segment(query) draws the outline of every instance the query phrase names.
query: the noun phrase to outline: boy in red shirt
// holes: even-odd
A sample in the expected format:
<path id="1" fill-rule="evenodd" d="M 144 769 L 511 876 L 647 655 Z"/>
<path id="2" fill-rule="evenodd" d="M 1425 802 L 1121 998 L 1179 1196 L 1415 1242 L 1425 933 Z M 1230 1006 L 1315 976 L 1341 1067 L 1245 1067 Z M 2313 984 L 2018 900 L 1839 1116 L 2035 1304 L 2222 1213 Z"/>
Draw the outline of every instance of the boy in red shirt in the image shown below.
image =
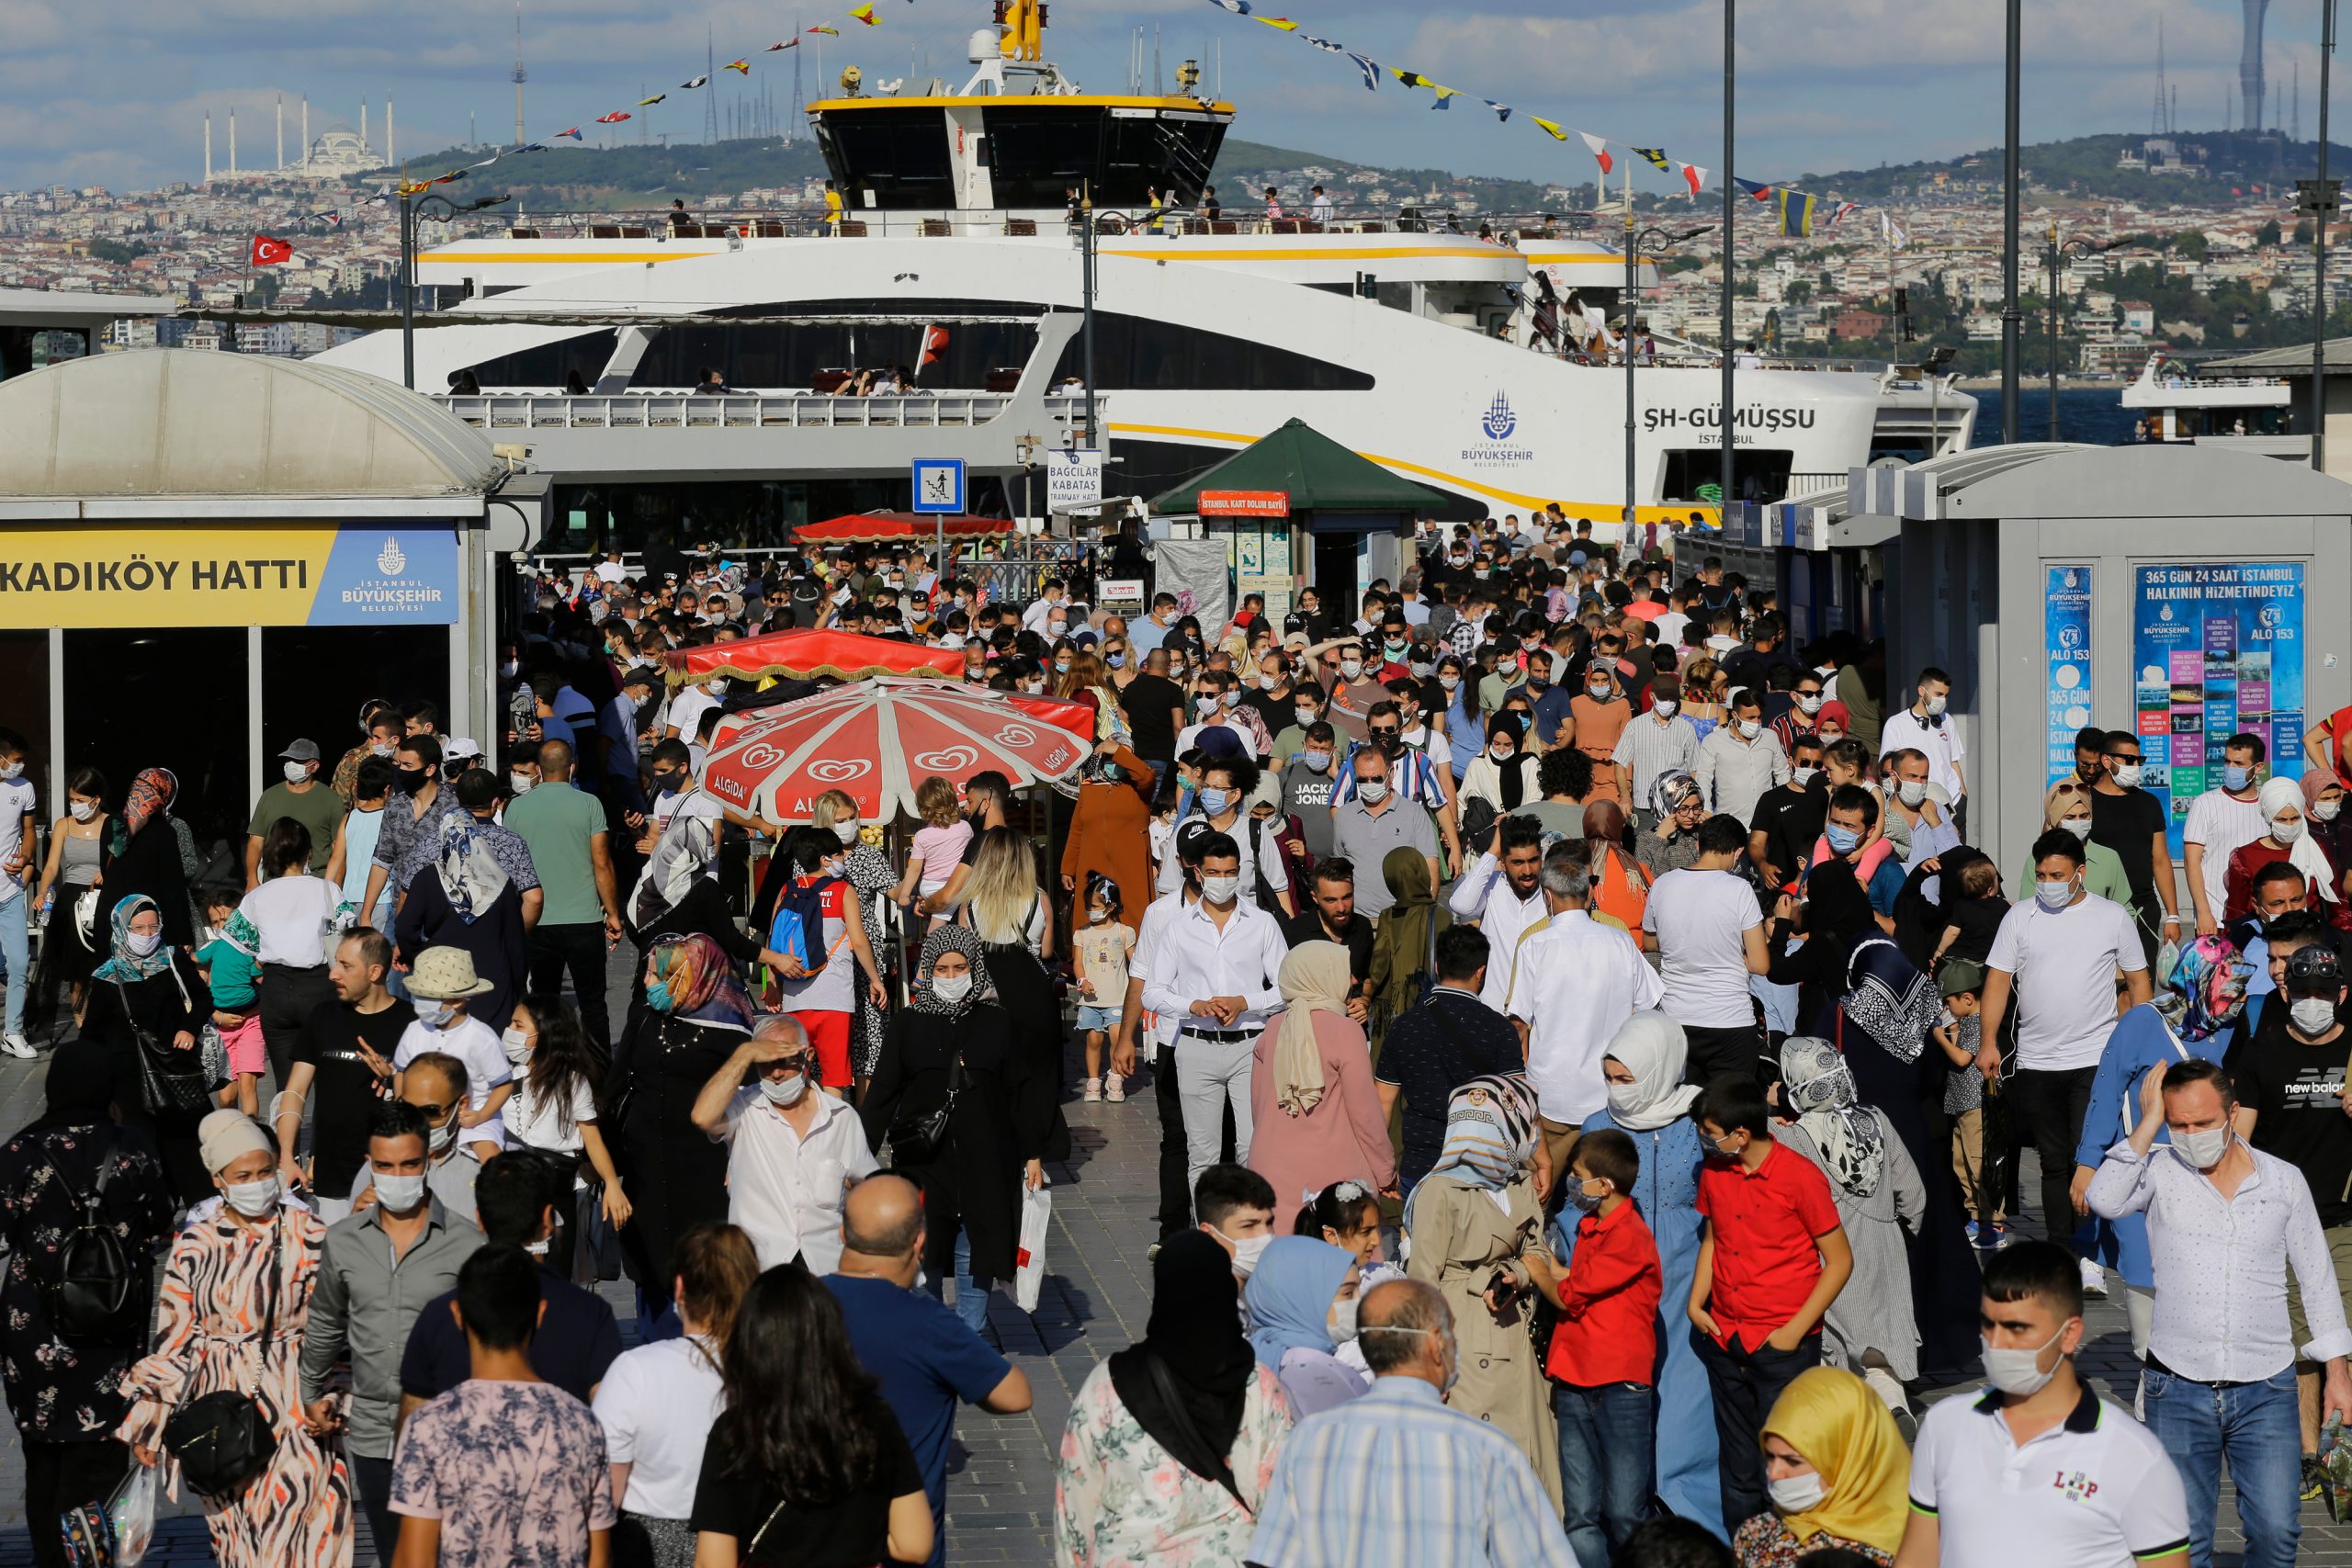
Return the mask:
<path id="1" fill-rule="evenodd" d="M 1535 1287 L 1561 1311 L 1546 1362 L 1557 1423 L 1566 1530 L 1579 1563 L 1605 1564 L 1645 1515 L 1654 1488 L 1655 1371 L 1657 1359 L 1657 1315 L 1662 1290 L 1662 1263 L 1653 1236 L 1629 1195 L 1640 1172 L 1637 1148 L 1623 1132 L 1604 1128 L 1587 1133 L 1576 1148 L 1566 1195 L 1581 1209 L 1565 1278 L 1548 1253 L 1528 1253 L 1522 1260 Z"/>
<path id="2" fill-rule="evenodd" d="M 1760 1446 L 1760 1427 L 1781 1392 L 1799 1373 L 1820 1363 L 1820 1321 L 1851 1273 L 1852 1257 L 1826 1178 L 1810 1162 L 1780 1147 L 1770 1134 L 1770 1109 L 1754 1078 L 1731 1074 L 1712 1080 L 1691 1110 L 1706 1157 L 1697 1182 L 1696 1208 L 1705 1220 L 1688 1309 L 1695 1348 L 1708 1373 L 1713 1396 L 1724 1529 L 1731 1532 L 1769 1506 Z"/>

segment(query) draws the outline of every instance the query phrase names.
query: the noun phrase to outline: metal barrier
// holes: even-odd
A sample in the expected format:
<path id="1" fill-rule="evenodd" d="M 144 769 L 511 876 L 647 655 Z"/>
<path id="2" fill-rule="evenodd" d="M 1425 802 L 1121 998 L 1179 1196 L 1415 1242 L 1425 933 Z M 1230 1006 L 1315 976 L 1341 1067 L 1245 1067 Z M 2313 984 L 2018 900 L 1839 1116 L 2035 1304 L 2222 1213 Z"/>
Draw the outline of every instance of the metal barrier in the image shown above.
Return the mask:
<path id="1" fill-rule="evenodd" d="M 1003 414 L 1015 400 L 1011 393 L 946 393 L 901 396 L 848 397 L 812 393 L 742 393 L 711 394 L 662 391 L 604 396 L 544 393 L 436 395 L 458 419 L 487 430 L 781 428 L 952 428 L 982 425 Z M 1083 398 L 1049 394 L 1045 400 L 1049 411 L 1064 419 L 1082 415 Z"/>

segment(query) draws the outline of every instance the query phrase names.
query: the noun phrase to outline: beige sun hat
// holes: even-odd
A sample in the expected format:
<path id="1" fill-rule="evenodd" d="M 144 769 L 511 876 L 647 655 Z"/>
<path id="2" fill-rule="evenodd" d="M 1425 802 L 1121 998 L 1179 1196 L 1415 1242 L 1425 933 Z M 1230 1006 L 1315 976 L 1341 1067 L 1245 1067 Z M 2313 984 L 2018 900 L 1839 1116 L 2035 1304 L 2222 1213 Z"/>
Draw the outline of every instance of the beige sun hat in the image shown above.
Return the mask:
<path id="1" fill-rule="evenodd" d="M 465 949 L 450 946 L 434 946 L 422 951 L 407 981 L 407 989 L 414 996 L 433 1000 L 457 1000 L 481 995 L 495 989 L 493 983 L 478 977 L 471 954 Z"/>

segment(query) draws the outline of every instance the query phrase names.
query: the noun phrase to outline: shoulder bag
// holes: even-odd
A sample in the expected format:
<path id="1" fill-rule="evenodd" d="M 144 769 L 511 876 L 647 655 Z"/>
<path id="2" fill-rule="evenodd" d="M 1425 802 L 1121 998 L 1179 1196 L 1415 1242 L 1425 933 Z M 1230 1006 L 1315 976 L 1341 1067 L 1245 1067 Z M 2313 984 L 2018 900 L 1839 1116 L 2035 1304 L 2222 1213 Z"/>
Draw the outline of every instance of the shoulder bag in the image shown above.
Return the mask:
<path id="1" fill-rule="evenodd" d="M 250 1390 L 220 1389 L 184 1403 L 164 1426 L 162 1440 L 178 1462 L 183 1475 L 196 1491 L 212 1497 L 234 1498 L 268 1467 L 277 1443 L 269 1411 L 262 1402 L 261 1386 L 270 1361 L 282 1272 L 283 1228 L 289 1222 L 282 1209 L 273 1222 L 277 1226 L 271 1253 L 268 1296 L 256 1353 L 259 1368 Z"/>
<path id="2" fill-rule="evenodd" d="M 112 983 L 136 1044 L 141 1104 L 149 1113 L 200 1117 L 215 1108 L 203 1051 L 179 1051 L 151 1035 L 137 1020 L 123 982 L 116 978 Z M 185 1007 L 191 1003 L 175 958 L 166 964 L 179 990 Z"/>
<path id="3" fill-rule="evenodd" d="M 932 1111 L 894 1122 L 888 1136 L 894 1166 L 918 1166 L 934 1163 L 946 1150 L 955 1107 L 966 1082 L 963 1057 L 959 1050 L 950 1068 L 946 1095 L 942 1103 Z"/>

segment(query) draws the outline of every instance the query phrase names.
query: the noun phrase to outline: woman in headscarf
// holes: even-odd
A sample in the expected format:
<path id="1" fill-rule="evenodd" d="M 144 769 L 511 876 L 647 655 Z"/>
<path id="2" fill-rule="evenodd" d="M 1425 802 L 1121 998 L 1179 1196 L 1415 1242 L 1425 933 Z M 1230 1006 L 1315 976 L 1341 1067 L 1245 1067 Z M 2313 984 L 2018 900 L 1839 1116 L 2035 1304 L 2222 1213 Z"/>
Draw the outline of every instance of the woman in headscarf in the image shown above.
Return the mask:
<path id="1" fill-rule="evenodd" d="M 1573 722 L 1573 744 L 1593 762 L 1595 799 L 1623 804 L 1612 758 L 1618 741 L 1634 713 L 1623 690 L 1615 661 L 1597 655 L 1586 665 L 1580 687 L 1569 703 Z"/>
<path id="2" fill-rule="evenodd" d="M 675 1241 L 695 1224 L 726 1224 L 728 1149 L 695 1126 L 690 1111 L 701 1089 L 750 1034 L 752 1005 L 729 969 L 727 955 L 707 936 L 697 935 L 653 946 L 643 971 L 646 1007 L 633 1036 L 606 1081 L 604 1125 L 618 1127 L 618 1166 L 630 1198 L 633 1222 L 620 1232 L 624 1258 L 639 1290 L 640 1325 L 648 1328 L 671 1318 Z"/>
<path id="3" fill-rule="evenodd" d="M 1243 1296 L 1252 1331 L 1249 1341 L 1261 1365 L 1276 1371 L 1297 1419 L 1344 1404 L 1369 1391 L 1370 1379 L 1337 1358 L 1337 1348 L 1355 1337 L 1356 1304 L 1361 1295 L 1362 1266 L 1354 1254 L 1322 1240 L 1283 1235 L 1269 1244 L 1244 1288 Z"/>
<path id="4" fill-rule="evenodd" d="M 1185 1230 L 1163 1244 L 1153 1262 L 1154 1297 L 1143 1340 L 1097 1364 L 1078 1391 L 1059 1447 L 1055 1502 L 1056 1568 L 1106 1568 L 1149 1562 L 1184 1568 L 1242 1568 L 1291 1414 L 1275 1371 L 1259 1361 L 1240 1329 L 1237 1287 L 1228 1254 L 1202 1232 Z"/>
<path id="5" fill-rule="evenodd" d="M 1044 1184 L 1043 1160 L 1057 1108 L 1059 1070 L 1039 1071 L 1040 1052 L 1031 1041 L 1015 1039 L 1012 1021 L 999 1001 L 989 958 L 978 936 L 967 927 L 936 927 L 924 941 L 911 999 L 895 1017 L 861 1112 L 869 1145 L 879 1151 L 896 1129 L 910 1132 L 947 1107 L 944 1132 L 918 1163 L 894 1146 L 893 1167 L 922 1189 L 928 1240 L 922 1264 L 934 1296 L 951 1276 L 956 1281 L 956 1314 L 977 1333 L 986 1323 L 987 1297 L 993 1281 L 1014 1275 L 1022 1195 Z"/>
<path id="6" fill-rule="evenodd" d="M 1669 871 L 1694 866 L 1700 853 L 1696 832 L 1708 815 L 1704 795 L 1693 775 L 1686 770 L 1672 769 L 1660 773 L 1654 783 L 1652 795 L 1655 826 L 1641 828 L 1635 835 L 1634 856 L 1646 878 L 1653 882 Z"/>
<path id="7" fill-rule="evenodd" d="M 407 963 L 430 946 L 452 946 L 469 953 L 477 976 L 492 987 L 469 1003 L 469 1015 L 503 1032 L 526 986 L 529 960 L 525 916 L 526 891 L 493 853 L 489 835 L 505 830 L 476 817 L 466 799 L 440 819 L 438 852 L 412 877 L 395 919 L 395 944 Z M 488 784 L 475 785 L 470 773 L 456 787 L 462 797 Z"/>
<path id="8" fill-rule="evenodd" d="M 1455 1091 L 1450 1102 L 1445 1143 L 1437 1166 L 1407 1197 L 1405 1221 L 1410 1242 L 1408 1275 L 1438 1287 L 1451 1305 L 1459 1351 L 1460 1381 L 1448 1397 L 1452 1407 L 1487 1421 L 1513 1438 L 1530 1459 L 1555 1511 L 1561 1503 L 1556 1430 L 1543 1374 L 1529 1335 L 1529 1314 L 1538 1299 L 1521 1259 L 1544 1235 L 1544 1221 L 1530 1169 L 1537 1133 L 1532 1095 L 1521 1077 L 1486 1076 L 1471 1079 Z M 1508 1283 L 1498 1293 L 1487 1288 L 1498 1272 Z"/>
<path id="9" fill-rule="evenodd" d="M 2052 784 L 2045 797 L 2043 830 L 2061 828 L 2078 836 L 2086 852 L 2084 886 L 2091 894 L 2131 907 L 2130 880 L 2120 858 L 2113 850 L 2088 838 L 2093 818 L 2093 795 L 2087 787 L 2070 778 Z M 2015 887 L 2021 897 L 2030 897 L 2038 878 L 2035 865 L 2030 855 L 2020 866 Z M 2300 801 L 2300 792 L 2290 784 L 2286 795 Z"/>
<path id="10" fill-rule="evenodd" d="M 1154 776 L 1149 764 L 1135 754 L 1124 739 L 1106 739 L 1098 742 L 1092 755 L 1081 768 L 1059 871 L 1063 888 L 1080 901 L 1089 875 L 1099 873 L 1110 878 L 1118 889 L 1120 906 L 1138 921 L 1153 897 L 1148 843 Z M 1072 926 L 1084 923 L 1082 901 L 1073 915 Z"/>
<path id="11" fill-rule="evenodd" d="M 1375 1042 L 1384 1037 L 1390 1022 L 1419 1003 L 1434 976 L 1434 945 L 1437 934 L 1451 924 L 1451 912 L 1437 902 L 1426 855 L 1411 846 L 1398 846 L 1385 856 L 1380 870 L 1394 902 L 1376 919 L 1370 970 L 1369 1033 Z"/>
<path id="12" fill-rule="evenodd" d="M 2338 891 L 2344 891 L 2340 873 L 2352 865 L 2352 820 L 2342 814 L 2346 792 L 2331 767 L 2319 767 L 2306 771 L 2299 782 L 2303 799 L 2307 834 L 2326 857 L 2330 865 L 2339 869 Z"/>
<path id="13" fill-rule="evenodd" d="M 1514 715 L 1497 713 L 1486 722 L 1487 747 L 1471 761 L 1462 782 L 1459 804 L 1464 810 L 1472 801 L 1484 800 L 1498 818 L 1541 798 L 1536 778 L 1537 754 L 1523 744 L 1527 727 Z"/>
<path id="14" fill-rule="evenodd" d="M 139 1355 L 152 1304 L 145 1263 L 171 1235 L 175 1202 L 160 1162 L 141 1140 L 114 1127 L 109 1108 L 116 1087 L 106 1057 L 99 1052 L 65 1048 L 51 1055 L 44 1111 L 0 1149 L 0 1236 L 8 1247 L 5 1274 L 0 1274 L 0 1373 L 26 1460 L 24 1512 L 29 1520 L 54 1520 L 66 1510 L 104 1499 L 130 1467 L 130 1455 L 112 1435 L 130 1408 L 120 1382 Z M 63 1242 L 85 1219 L 84 1199 L 94 1197 L 104 1224 L 135 1265 L 137 1283 L 112 1335 L 64 1334 L 52 1314 Z M 66 1560 L 36 1532 L 33 1561 L 43 1565 Z"/>
<path id="15" fill-rule="evenodd" d="M 2239 921 L 2253 912 L 2255 879 L 2267 866 L 2283 861 L 2290 863 L 2305 879 L 2304 908 L 2322 913 L 2336 929 L 2352 928 L 2352 908 L 2343 896 L 2340 874 L 2309 831 L 2301 786 L 2294 780 L 2276 775 L 2263 784 L 2256 802 L 2267 828 L 2265 833 L 2230 853 L 2225 878 L 2224 922 Z"/>
<path id="16" fill-rule="evenodd" d="M 1375 1190 L 1390 1191 L 1397 1180 L 1396 1156 L 1374 1078 L 1364 1030 L 1346 1013 L 1351 989 L 1347 949 L 1340 943 L 1315 940 L 1292 948 L 1279 968 L 1277 983 L 1286 1006 L 1256 1040 L 1251 1075 L 1252 1132 L 1247 1164 L 1269 1181 L 1275 1194 L 1274 1230 L 1287 1235 L 1298 1207 L 1325 1184 L 1346 1176 L 1366 1180 Z M 1398 851 L 1420 865 L 1418 851 Z"/>
<path id="17" fill-rule="evenodd" d="M 699 936 L 713 943 L 733 964 L 781 966 L 783 956 L 765 947 L 759 934 L 746 933 L 737 923 L 713 871 L 718 855 L 715 825 L 707 818 L 682 814 L 673 818 L 655 848 L 628 903 L 627 917 L 630 938 L 641 952 Z M 630 1010 L 623 1027 L 616 1064 L 643 1029 L 646 1011 L 642 973 L 634 978 Z M 764 919 L 754 919 L 753 932 L 765 931 Z M 780 855 L 770 863 L 781 865 Z"/>
<path id="18" fill-rule="evenodd" d="M 2125 1282 L 2128 1325 L 2134 1356 L 2144 1361 L 2153 1324 L 2154 1286 L 2145 1213 L 2136 1212 L 2110 1221 L 2088 1213 L 2083 1195 L 2107 1151 L 2138 1126 L 2141 1088 L 2147 1074 L 2199 1055 L 2221 1056 L 2245 1005 L 2253 970 L 2227 937 L 2219 933 L 2192 939 L 2152 999 L 2123 1011 L 2100 1055 L 2075 1156 L 2070 1191 L 2091 1231 L 2084 1255 L 2115 1269 Z M 2169 1143 L 2169 1132 L 2159 1128 L 2158 1137 Z"/>
<path id="19" fill-rule="evenodd" d="M 1657 1246 L 1663 1272 L 1659 1339 L 1663 1351 L 1656 1385 L 1656 1487 L 1671 1511 L 1722 1533 L 1720 1473 L 1711 1384 L 1690 1340 L 1687 1311 L 1703 1224 L 1695 1204 L 1698 1174 L 1705 1150 L 1690 1111 L 1701 1090 L 1684 1082 L 1688 1042 L 1681 1026 L 1661 1011 L 1636 1013 L 1619 1028 L 1601 1060 L 1609 1107 L 1588 1119 L 1582 1131 L 1614 1128 L 1634 1140 L 1640 1170 L 1631 1195 Z M 1571 1207 L 1550 1232 L 1554 1253 L 1564 1260 L 1574 1253 L 1577 1214 Z"/>
<path id="20" fill-rule="evenodd" d="M 213 1183 L 198 1150 L 197 1129 L 206 1108 L 201 1095 L 176 1099 L 164 1092 L 165 1077 L 203 1079 L 202 1032 L 213 1015 L 212 996 L 191 955 L 164 942 L 165 919 L 154 899 L 141 892 L 121 897 L 111 911 L 109 957 L 96 967 L 77 1050 L 96 1047 L 110 1065 L 122 1122 L 153 1138 L 181 1201 L 193 1204 L 210 1192 Z"/>
<path id="21" fill-rule="evenodd" d="M 1734 1538 L 1738 1568 L 1792 1568 L 1810 1554 L 1842 1549 L 1877 1565 L 1890 1564 L 1901 1542 L 1908 1517 L 1909 1450 L 1890 1414 L 1853 1375 L 1834 1368 L 1817 1367 L 1800 1373 L 1781 1393 L 1760 1427 L 1773 1511 L 1747 1521 Z"/>
<path id="22" fill-rule="evenodd" d="M 177 830 L 167 810 L 178 786 L 169 771 L 152 767 L 136 774 L 122 809 L 109 827 L 94 931 L 103 933 L 110 930 L 114 907 L 132 895 L 145 895 L 161 912 L 164 944 L 174 949 L 194 947 L 197 929 L 188 893 L 190 878 Z"/>
<path id="23" fill-rule="evenodd" d="M 1583 813 L 1583 827 L 1592 880 L 1590 909 L 1596 919 L 1619 925 L 1632 934 L 1641 931 L 1650 878 L 1624 844 L 1628 819 L 1613 799 L 1589 798 Z M 1595 767 L 1596 793 L 1600 777 L 1607 769 Z"/>
<path id="24" fill-rule="evenodd" d="M 1852 1074 L 1837 1049 L 1825 1040 L 1803 1035 L 1789 1038 L 1781 1048 L 1781 1117 L 1787 1124 L 1775 1135 L 1826 1175 L 1853 1257 L 1852 1274 L 1824 1318 L 1823 1362 L 1856 1372 L 1893 1412 L 1909 1413 L 1905 1385 L 1918 1375 L 1918 1333 L 1912 1303 L 1906 1231 L 1916 1233 L 1922 1223 L 1926 1201 L 1922 1177 L 1883 1111 L 1860 1103 Z"/>

